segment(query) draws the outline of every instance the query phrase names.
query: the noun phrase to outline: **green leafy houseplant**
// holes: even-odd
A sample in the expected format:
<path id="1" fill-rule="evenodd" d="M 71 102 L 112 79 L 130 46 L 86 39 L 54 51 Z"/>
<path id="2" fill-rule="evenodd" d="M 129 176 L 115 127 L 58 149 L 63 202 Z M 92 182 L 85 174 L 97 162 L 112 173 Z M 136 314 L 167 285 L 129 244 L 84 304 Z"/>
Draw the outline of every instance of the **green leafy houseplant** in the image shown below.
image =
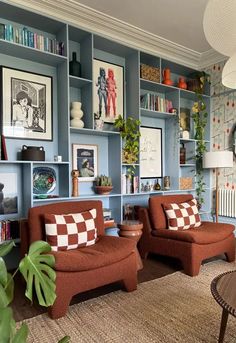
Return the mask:
<path id="1" fill-rule="evenodd" d="M 200 208 L 204 202 L 203 194 L 205 191 L 205 184 L 203 174 L 203 168 L 202 163 L 203 159 L 203 155 L 206 150 L 206 142 L 204 139 L 205 134 L 205 130 L 207 123 L 208 114 L 206 108 L 206 104 L 202 95 L 203 90 L 206 82 L 210 82 L 209 75 L 204 72 L 198 72 L 199 80 L 199 88 L 196 89 L 195 92 L 197 99 L 192 108 L 192 116 L 194 124 L 195 135 L 196 143 L 196 154 L 195 158 L 196 162 L 196 194 L 198 202 Z"/>
<path id="2" fill-rule="evenodd" d="M 115 121 L 114 126 L 119 129 L 123 141 L 122 162 L 125 163 L 130 164 L 134 164 L 138 161 L 139 149 L 139 144 L 140 130 L 139 132 L 140 121 L 130 116 L 125 120 L 122 116 L 119 116 Z"/>
<path id="3" fill-rule="evenodd" d="M 112 178 L 104 175 L 101 175 L 97 177 L 95 181 L 95 191 L 99 194 L 109 194 L 112 190 L 113 189 L 112 182 Z"/>
<path id="4" fill-rule="evenodd" d="M 16 328 L 16 323 L 14 319 L 12 310 L 9 306 L 13 299 L 14 293 L 14 277 L 17 272 L 20 271 L 26 282 L 26 290 L 25 294 L 32 302 L 33 295 L 33 291 L 35 291 L 39 304 L 47 307 L 53 305 L 56 298 L 55 289 L 55 284 L 56 274 L 53 268 L 55 263 L 55 259 L 53 255 L 47 254 L 52 250 L 49 244 L 43 241 L 37 241 L 32 243 L 27 254 L 21 261 L 18 268 L 12 276 L 7 270 L 3 257 L 9 253 L 14 245 L 14 241 L 0 243 L 0 339 L 1 343 L 26 343 L 28 335 L 28 328 L 26 324 L 22 324 L 18 331 Z M 61 343 L 66 343 L 70 341 L 69 337 L 67 336 L 59 341 Z"/>

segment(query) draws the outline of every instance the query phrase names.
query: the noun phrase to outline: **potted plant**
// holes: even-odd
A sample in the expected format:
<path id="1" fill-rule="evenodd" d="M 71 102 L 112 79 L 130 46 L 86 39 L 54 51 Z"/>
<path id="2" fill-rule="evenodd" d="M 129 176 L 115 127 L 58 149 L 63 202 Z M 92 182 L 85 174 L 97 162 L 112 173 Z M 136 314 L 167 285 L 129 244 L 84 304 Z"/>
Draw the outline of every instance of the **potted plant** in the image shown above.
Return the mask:
<path id="1" fill-rule="evenodd" d="M 118 128 L 120 132 L 121 136 L 123 140 L 122 159 L 123 164 L 124 163 L 130 164 L 134 164 L 138 161 L 139 151 L 139 144 L 140 130 L 139 132 L 140 121 L 130 116 L 125 120 L 122 116 L 120 116 L 115 120 L 114 124 L 115 128 Z"/>
<path id="2" fill-rule="evenodd" d="M 111 192 L 113 188 L 112 184 L 112 180 L 111 177 L 105 176 L 106 175 L 101 175 L 97 177 L 95 181 L 95 189 L 96 193 L 105 195 L 110 193 Z"/>
<path id="3" fill-rule="evenodd" d="M 17 330 L 11 307 L 8 306 L 12 302 L 14 294 L 14 277 L 19 270 L 26 281 L 26 290 L 25 294 L 32 302 L 33 292 L 34 290 L 40 305 L 47 307 L 52 306 L 56 298 L 55 285 L 56 274 L 53 268 L 55 264 L 55 260 L 54 256 L 49 254 L 51 250 L 51 246 L 47 242 L 41 241 L 37 241 L 32 243 L 27 254 L 21 261 L 18 268 L 12 276 L 7 270 L 3 257 L 9 253 L 14 246 L 14 242 L 12 241 L 0 243 L 0 338 L 0 342 L 17 343 L 26 343 L 28 335 L 28 328 L 25 323 Z M 68 343 L 71 339 L 67 336 L 59 341 L 59 343 Z"/>
<path id="4" fill-rule="evenodd" d="M 207 124 L 208 114 L 206 108 L 206 104 L 202 95 L 203 90 L 206 82 L 210 82 L 209 79 L 209 75 L 204 72 L 199 72 L 199 87 L 194 91 L 197 97 L 197 101 L 193 103 L 192 111 L 192 115 L 194 126 L 195 135 L 196 143 L 196 153 L 195 157 L 196 163 L 196 193 L 198 204 L 200 209 L 204 201 L 203 194 L 205 191 L 205 184 L 203 174 L 203 168 L 202 163 L 203 159 L 203 155 L 206 150 L 205 132 L 205 128 Z"/>
<path id="5" fill-rule="evenodd" d="M 101 118 L 101 114 L 98 113 L 100 112 L 96 112 L 95 114 L 94 112 L 94 129 L 97 130 L 103 130 L 104 125 L 104 121 Z"/>

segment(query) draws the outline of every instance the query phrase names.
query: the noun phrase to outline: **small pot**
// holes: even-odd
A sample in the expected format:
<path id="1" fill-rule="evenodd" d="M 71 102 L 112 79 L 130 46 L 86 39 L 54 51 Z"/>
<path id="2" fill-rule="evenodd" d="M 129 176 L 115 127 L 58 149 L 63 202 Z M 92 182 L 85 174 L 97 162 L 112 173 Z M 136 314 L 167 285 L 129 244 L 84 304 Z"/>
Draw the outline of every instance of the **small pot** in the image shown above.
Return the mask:
<path id="1" fill-rule="evenodd" d="M 95 190 L 97 194 L 101 194 L 106 195 L 110 193 L 112 191 L 113 187 L 114 186 L 95 186 Z"/>
<path id="2" fill-rule="evenodd" d="M 23 145 L 22 147 L 21 156 L 22 160 L 37 161 L 45 161 L 45 154 L 44 147 L 40 146 L 41 147 L 33 146 L 29 146 Z"/>

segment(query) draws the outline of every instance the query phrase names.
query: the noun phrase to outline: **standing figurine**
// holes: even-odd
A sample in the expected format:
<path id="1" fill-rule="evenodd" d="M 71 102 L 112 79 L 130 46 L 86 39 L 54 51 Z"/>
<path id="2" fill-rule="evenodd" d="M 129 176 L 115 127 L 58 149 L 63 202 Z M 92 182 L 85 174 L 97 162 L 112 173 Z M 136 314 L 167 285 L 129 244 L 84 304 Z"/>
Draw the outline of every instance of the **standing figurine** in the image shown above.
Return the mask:
<path id="1" fill-rule="evenodd" d="M 74 170 L 76 169 L 72 170 L 71 174 L 72 176 L 72 195 L 73 197 L 77 197 L 79 196 L 78 185 L 79 170 Z"/>

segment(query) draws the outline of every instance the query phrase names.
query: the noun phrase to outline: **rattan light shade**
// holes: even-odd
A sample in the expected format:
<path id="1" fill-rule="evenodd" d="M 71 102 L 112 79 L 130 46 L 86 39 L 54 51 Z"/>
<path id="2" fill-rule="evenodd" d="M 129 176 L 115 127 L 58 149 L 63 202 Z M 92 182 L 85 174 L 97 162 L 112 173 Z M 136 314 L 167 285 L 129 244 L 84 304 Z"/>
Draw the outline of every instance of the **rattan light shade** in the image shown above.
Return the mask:
<path id="1" fill-rule="evenodd" d="M 205 35 L 208 42 L 213 48 L 222 54 L 228 56 L 232 56 L 236 51 L 236 0 L 209 0 L 205 10 L 203 21 L 203 26 Z"/>

